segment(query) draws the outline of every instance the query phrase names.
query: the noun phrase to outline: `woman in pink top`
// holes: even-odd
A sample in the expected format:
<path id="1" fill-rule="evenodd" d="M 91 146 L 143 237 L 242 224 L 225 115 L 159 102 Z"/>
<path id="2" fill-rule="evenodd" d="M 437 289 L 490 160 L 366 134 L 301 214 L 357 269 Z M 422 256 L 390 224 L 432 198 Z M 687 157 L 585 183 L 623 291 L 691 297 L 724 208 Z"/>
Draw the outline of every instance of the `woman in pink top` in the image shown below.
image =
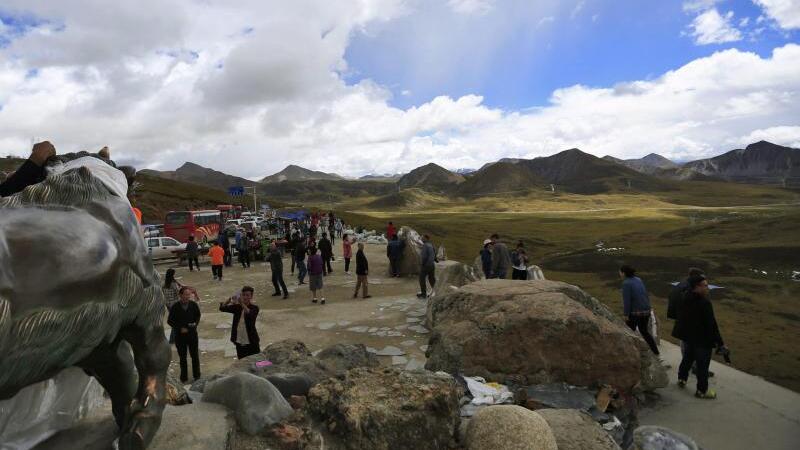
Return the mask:
<path id="1" fill-rule="evenodd" d="M 343 240 L 342 244 L 343 248 L 343 256 L 345 264 L 345 273 L 349 275 L 349 270 L 350 262 L 352 255 L 352 243 L 350 239 L 348 234 L 343 234 Z"/>

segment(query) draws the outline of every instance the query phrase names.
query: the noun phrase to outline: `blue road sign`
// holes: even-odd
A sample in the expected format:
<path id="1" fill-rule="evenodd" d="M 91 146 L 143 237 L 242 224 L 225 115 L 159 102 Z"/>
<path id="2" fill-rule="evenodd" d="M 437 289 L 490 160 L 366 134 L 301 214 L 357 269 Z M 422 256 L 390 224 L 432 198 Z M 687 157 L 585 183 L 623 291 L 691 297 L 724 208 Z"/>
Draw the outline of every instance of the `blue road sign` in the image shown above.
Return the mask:
<path id="1" fill-rule="evenodd" d="M 233 187 L 229 187 L 228 190 L 229 195 L 234 196 L 243 196 L 244 194 L 244 187 L 242 186 L 235 186 Z"/>

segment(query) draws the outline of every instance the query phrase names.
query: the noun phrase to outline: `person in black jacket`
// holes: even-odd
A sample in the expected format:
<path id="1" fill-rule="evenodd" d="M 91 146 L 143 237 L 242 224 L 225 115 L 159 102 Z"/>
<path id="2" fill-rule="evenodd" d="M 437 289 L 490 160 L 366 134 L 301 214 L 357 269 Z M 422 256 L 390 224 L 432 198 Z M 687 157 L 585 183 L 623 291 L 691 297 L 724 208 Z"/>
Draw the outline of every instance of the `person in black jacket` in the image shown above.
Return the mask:
<path id="1" fill-rule="evenodd" d="M 397 234 L 393 234 L 390 239 L 391 239 L 387 245 L 387 256 L 390 263 L 391 273 L 392 277 L 400 277 L 399 268 L 399 264 L 403 254 L 405 241 L 400 241 Z"/>
<path id="2" fill-rule="evenodd" d="M 190 235 L 188 238 L 185 249 L 188 261 L 189 269 L 191 271 L 193 271 L 193 265 L 196 266 L 198 271 L 200 271 L 199 258 L 199 246 L 195 239 L 195 235 Z"/>
<path id="3" fill-rule="evenodd" d="M 357 282 L 353 298 L 357 298 L 360 287 L 363 286 L 363 294 L 362 298 L 366 299 L 371 297 L 368 293 L 368 270 L 369 272 L 368 261 L 364 252 L 364 243 L 358 243 L 358 250 L 356 254 L 356 268 Z"/>
<path id="4" fill-rule="evenodd" d="M 187 348 L 192 360 L 192 373 L 195 380 L 200 379 L 200 364 L 198 348 L 198 340 L 197 328 L 201 315 L 200 310 L 196 302 L 191 299 L 195 296 L 195 291 L 191 288 L 187 286 L 182 286 L 179 291 L 179 301 L 172 305 L 169 312 L 168 319 L 168 325 L 173 328 L 175 335 L 175 344 L 180 360 L 180 380 L 184 383 L 188 381 L 187 366 Z"/>
<path id="5" fill-rule="evenodd" d="M 242 359 L 246 357 L 260 352 L 259 337 L 256 327 L 256 321 L 259 311 L 259 307 L 252 303 L 254 295 L 254 289 L 249 286 L 244 286 L 238 296 L 229 298 L 224 302 L 220 303 L 219 311 L 233 314 L 230 340 L 235 344 L 237 352 L 237 358 Z"/>
<path id="6" fill-rule="evenodd" d="M 332 273 L 331 260 L 333 257 L 333 251 L 332 244 L 328 237 L 327 233 L 322 233 L 322 239 L 318 242 L 317 247 L 319 249 L 323 262 L 323 275 L 328 275 L 326 274 Z"/>
<path id="7" fill-rule="evenodd" d="M 716 398 L 716 393 L 708 388 L 708 373 L 712 352 L 712 348 L 717 347 L 722 350 L 726 350 L 715 317 L 712 304 L 709 299 L 708 283 L 704 275 L 694 275 L 689 278 L 689 288 L 678 311 L 678 319 L 671 335 L 684 343 L 684 350 L 678 373 L 678 384 L 680 388 L 685 386 L 693 363 L 697 362 L 697 388 L 695 396 L 699 398 L 711 399 Z"/>
<path id="8" fill-rule="evenodd" d="M 284 300 L 288 298 L 288 291 L 283 278 L 283 265 L 281 253 L 277 246 L 275 241 L 272 241 L 268 258 L 272 275 L 272 281 L 275 291 L 272 295 L 275 296 L 280 296 L 282 291 Z"/>
<path id="9" fill-rule="evenodd" d="M 667 319 L 677 320 L 679 312 L 680 306 L 686 294 L 689 290 L 689 277 L 701 275 L 706 275 L 702 269 L 691 267 L 693 268 L 689 268 L 687 279 L 673 286 L 669 294 L 668 298 Z M 685 346 L 681 341 L 681 355 L 683 356 L 685 352 Z M 696 374 L 696 363 L 691 370 L 692 374 Z M 709 370 L 708 375 L 710 377 L 714 377 L 715 373 Z"/>
<path id="10" fill-rule="evenodd" d="M 48 159 L 56 155 L 55 147 L 48 141 L 44 141 L 34 145 L 30 157 L 16 171 L 0 184 L 0 197 L 6 197 L 21 191 L 26 187 L 40 182 L 44 180 L 46 175 L 44 166 Z"/>

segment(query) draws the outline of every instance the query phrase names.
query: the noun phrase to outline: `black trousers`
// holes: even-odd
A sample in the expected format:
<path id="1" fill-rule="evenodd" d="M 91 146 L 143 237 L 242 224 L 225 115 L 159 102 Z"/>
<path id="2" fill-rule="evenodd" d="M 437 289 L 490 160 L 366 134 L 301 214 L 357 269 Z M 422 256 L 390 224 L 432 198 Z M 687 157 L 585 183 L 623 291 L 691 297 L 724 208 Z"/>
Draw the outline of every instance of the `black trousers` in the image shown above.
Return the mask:
<path id="1" fill-rule="evenodd" d="M 427 295 L 426 280 L 430 283 L 432 291 L 434 289 L 436 281 L 435 276 L 435 266 L 431 265 L 429 266 L 421 266 L 420 271 L 419 278 L 419 282 L 422 295 L 425 296 Z"/>
<path id="2" fill-rule="evenodd" d="M 327 256 L 323 258 L 323 274 L 325 275 L 329 273 L 332 273 L 331 260 L 331 256 Z"/>
<path id="3" fill-rule="evenodd" d="M 399 259 L 397 258 L 391 258 L 389 259 L 390 263 L 390 266 L 392 275 L 395 276 L 399 275 Z"/>
<path id="4" fill-rule="evenodd" d="M 232 255 L 230 249 L 231 248 L 224 248 L 224 254 L 223 261 L 225 266 L 227 267 L 231 267 L 232 265 Z"/>
<path id="5" fill-rule="evenodd" d="M 248 356 L 256 354 L 260 352 L 260 348 L 258 344 L 241 345 L 237 343 L 235 343 L 237 354 L 237 359 L 242 359 Z"/>
<path id="6" fill-rule="evenodd" d="M 649 315 L 632 315 L 626 320 L 626 324 L 634 331 L 638 330 L 654 354 L 658 355 L 660 354 L 654 339 L 648 330 L 648 324 L 650 317 Z"/>
<path id="7" fill-rule="evenodd" d="M 180 359 L 180 380 L 185 383 L 188 379 L 187 358 L 187 349 L 192 361 L 192 374 L 194 379 L 198 379 L 201 375 L 200 370 L 200 364 L 198 348 L 198 338 L 197 334 L 192 332 L 185 334 L 180 333 L 180 330 L 176 330 L 175 341 L 176 348 Z"/>
<path id="8" fill-rule="evenodd" d="M 284 296 L 288 296 L 288 291 L 284 281 L 282 271 L 272 271 L 272 283 L 274 287 L 274 293 L 281 293 L 281 289 Z"/>
<path id="9" fill-rule="evenodd" d="M 239 252 L 239 261 L 241 264 L 243 268 L 248 267 L 250 267 L 250 254 L 249 250 L 242 250 L 240 251 Z"/>
<path id="10" fill-rule="evenodd" d="M 223 266 L 221 265 L 212 265 L 212 273 L 215 278 L 217 278 L 222 279 L 223 273 Z"/>
<path id="11" fill-rule="evenodd" d="M 296 260 L 294 256 L 294 251 L 292 250 L 290 254 L 291 264 L 291 268 L 290 270 L 292 274 L 294 273 L 296 262 Z"/>
<path id="12" fill-rule="evenodd" d="M 188 263 L 190 271 L 193 271 L 193 263 L 197 268 L 199 271 L 200 267 L 198 257 L 194 256 L 196 257 L 188 257 Z"/>
<path id="13" fill-rule="evenodd" d="M 344 258 L 344 262 L 345 272 L 349 272 L 350 262 L 351 258 Z"/>
<path id="14" fill-rule="evenodd" d="M 679 379 L 686 381 L 688 379 L 689 373 L 693 364 L 697 364 L 696 376 L 697 378 L 697 390 L 704 393 L 708 390 L 709 368 L 713 350 L 709 347 L 704 347 L 686 342 L 682 345 L 683 351 L 683 356 L 679 367 L 679 371 L 678 375 Z"/>
<path id="15" fill-rule="evenodd" d="M 527 271 L 523 270 L 516 269 L 512 269 L 512 280 L 526 280 L 527 278 Z"/>

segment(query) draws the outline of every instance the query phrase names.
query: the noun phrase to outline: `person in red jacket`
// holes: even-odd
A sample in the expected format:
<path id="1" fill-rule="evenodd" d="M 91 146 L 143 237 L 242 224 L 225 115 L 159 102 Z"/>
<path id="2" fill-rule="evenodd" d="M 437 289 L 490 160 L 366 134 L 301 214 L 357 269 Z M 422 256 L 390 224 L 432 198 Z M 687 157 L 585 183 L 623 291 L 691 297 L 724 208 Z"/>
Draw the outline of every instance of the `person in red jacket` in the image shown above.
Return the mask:
<path id="1" fill-rule="evenodd" d="M 397 231 L 396 230 L 395 225 L 394 227 L 393 222 L 389 221 L 387 227 L 386 236 L 387 240 L 391 240 L 393 236 L 395 236 Z"/>

